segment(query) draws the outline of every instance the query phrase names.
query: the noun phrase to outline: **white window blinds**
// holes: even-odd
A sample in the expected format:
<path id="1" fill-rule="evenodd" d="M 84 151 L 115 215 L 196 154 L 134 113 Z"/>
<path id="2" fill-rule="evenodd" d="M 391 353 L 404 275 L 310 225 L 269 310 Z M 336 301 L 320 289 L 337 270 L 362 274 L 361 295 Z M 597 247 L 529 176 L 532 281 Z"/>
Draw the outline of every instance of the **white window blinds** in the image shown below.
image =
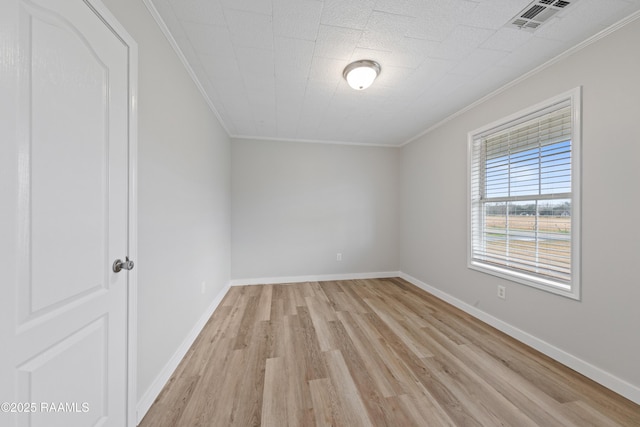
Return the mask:
<path id="1" fill-rule="evenodd" d="M 574 267 L 573 244 L 574 187 L 573 183 L 574 129 L 572 98 L 566 98 L 502 124 L 470 135 L 470 200 L 470 267 L 479 266 L 529 282 L 571 292 Z"/>

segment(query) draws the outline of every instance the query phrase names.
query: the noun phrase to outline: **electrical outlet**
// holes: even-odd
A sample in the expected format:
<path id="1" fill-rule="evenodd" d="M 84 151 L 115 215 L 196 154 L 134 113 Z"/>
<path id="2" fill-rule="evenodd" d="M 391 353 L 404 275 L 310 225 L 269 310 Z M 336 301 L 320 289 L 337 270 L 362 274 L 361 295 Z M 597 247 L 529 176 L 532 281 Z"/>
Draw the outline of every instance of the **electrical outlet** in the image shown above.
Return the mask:
<path id="1" fill-rule="evenodd" d="M 502 299 L 506 299 L 506 288 L 503 286 L 498 286 L 497 289 L 497 296 Z"/>
<path id="2" fill-rule="evenodd" d="M 336 256 L 336 261 L 342 261 L 342 253 L 337 253 Z"/>

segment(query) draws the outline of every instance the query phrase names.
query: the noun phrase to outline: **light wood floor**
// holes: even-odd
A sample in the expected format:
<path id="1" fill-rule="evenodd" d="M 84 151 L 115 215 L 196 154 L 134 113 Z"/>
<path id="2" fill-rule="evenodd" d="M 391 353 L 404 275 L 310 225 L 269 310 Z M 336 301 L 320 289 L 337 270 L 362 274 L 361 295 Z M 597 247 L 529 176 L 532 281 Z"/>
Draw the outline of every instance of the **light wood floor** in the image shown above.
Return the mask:
<path id="1" fill-rule="evenodd" d="M 581 426 L 640 426 L 640 407 L 406 282 L 400 279 L 380 279 L 296 284 L 232 287 L 142 422 L 140 426 L 348 426 Z"/>

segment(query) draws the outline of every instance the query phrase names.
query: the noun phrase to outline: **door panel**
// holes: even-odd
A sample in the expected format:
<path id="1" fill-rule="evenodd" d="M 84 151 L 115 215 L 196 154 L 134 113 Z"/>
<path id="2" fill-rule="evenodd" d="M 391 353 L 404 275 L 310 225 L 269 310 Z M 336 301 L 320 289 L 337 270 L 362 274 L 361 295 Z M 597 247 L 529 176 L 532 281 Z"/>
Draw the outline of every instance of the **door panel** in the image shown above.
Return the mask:
<path id="1" fill-rule="evenodd" d="M 19 402 L 35 402 L 48 405 L 33 414 L 33 425 L 93 426 L 107 420 L 107 409 L 105 404 L 108 394 L 106 377 L 107 357 L 106 347 L 108 319 L 104 316 L 64 338 L 60 342 L 36 355 L 35 357 L 18 367 Z M 64 404 L 64 411 L 57 412 L 60 403 Z M 76 401 L 78 395 L 83 395 L 83 402 Z M 56 396 L 57 401 L 51 402 L 51 396 Z M 56 411 L 51 411 L 51 407 L 56 406 Z M 70 411 L 73 416 L 68 416 L 66 411 Z M 60 384 L 65 384 L 64 388 L 60 390 Z"/>
<path id="2" fill-rule="evenodd" d="M 108 125 L 107 110 L 108 70 L 94 49 L 78 36 L 73 27 L 60 17 L 36 10 L 23 10 L 23 40 L 29 39 L 33 58 L 38 58 L 37 63 L 32 63 L 30 80 L 32 91 L 24 112 L 31 122 L 24 121 L 30 132 L 30 191 L 31 215 L 22 218 L 32 222 L 24 226 L 31 229 L 30 248 L 25 248 L 25 252 L 30 252 L 30 292 L 24 296 L 30 299 L 28 315 L 45 311 L 85 294 L 106 287 L 103 265 L 108 265 L 107 207 L 108 203 Z M 75 249 L 72 253 L 59 250 L 60 241 Z M 71 259 L 74 265 L 70 268 L 64 267 Z M 73 209 L 74 214 L 69 216 L 68 209 Z"/>
<path id="3" fill-rule="evenodd" d="M 0 78 L 1 109 L 10 113 L 13 123 L 0 125 L 5 157 L 0 159 L 3 181 L 0 191 L 4 206 L 1 230 L 0 254 L 2 261 L 4 298 L 0 299 L 2 350 L 0 354 L 0 401 L 31 404 L 32 411 L 0 412 L 0 425 L 37 426 L 82 426 L 93 425 L 124 426 L 127 422 L 127 346 L 128 272 L 113 273 L 111 266 L 116 258 L 124 259 L 128 252 L 129 51 L 127 46 L 87 3 L 80 1 L 56 0 L 11 0 L 2 2 L 0 24 L 8 30 L 2 58 L 8 72 Z"/>

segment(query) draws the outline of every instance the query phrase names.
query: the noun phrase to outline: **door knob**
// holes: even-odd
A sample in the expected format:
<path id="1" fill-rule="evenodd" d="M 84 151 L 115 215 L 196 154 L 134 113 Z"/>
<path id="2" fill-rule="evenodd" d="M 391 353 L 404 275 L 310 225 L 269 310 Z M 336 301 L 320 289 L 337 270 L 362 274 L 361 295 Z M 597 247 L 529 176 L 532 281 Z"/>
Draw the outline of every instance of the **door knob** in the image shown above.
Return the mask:
<path id="1" fill-rule="evenodd" d="M 118 259 L 113 263 L 113 267 L 112 267 L 114 272 L 117 273 L 124 269 L 125 270 L 132 270 L 134 266 L 134 262 L 130 260 L 129 259 L 127 255 L 125 262 L 119 259 Z"/>

